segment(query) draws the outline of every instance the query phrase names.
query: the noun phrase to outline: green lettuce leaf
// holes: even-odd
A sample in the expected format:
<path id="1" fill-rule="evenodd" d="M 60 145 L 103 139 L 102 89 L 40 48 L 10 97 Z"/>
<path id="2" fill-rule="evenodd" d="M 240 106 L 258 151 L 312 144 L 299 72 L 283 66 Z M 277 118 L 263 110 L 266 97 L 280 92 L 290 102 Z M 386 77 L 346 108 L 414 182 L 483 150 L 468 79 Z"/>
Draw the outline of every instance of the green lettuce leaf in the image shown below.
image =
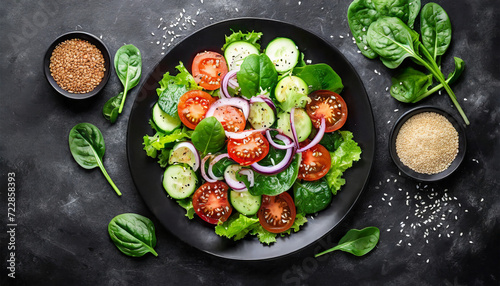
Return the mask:
<path id="1" fill-rule="evenodd" d="M 227 46 L 232 43 L 238 41 L 244 41 L 249 43 L 253 45 L 259 50 L 260 50 L 260 45 L 258 42 L 262 36 L 263 34 L 260 32 L 253 32 L 255 31 L 244 33 L 241 31 L 236 32 L 232 31 L 234 32 L 229 36 L 225 35 L 225 41 L 226 41 L 222 48 L 223 52 Z"/>
<path id="2" fill-rule="evenodd" d="M 191 138 L 192 131 L 186 129 L 185 127 L 181 129 L 177 129 L 170 134 L 166 134 L 159 132 L 152 136 L 146 135 L 143 138 L 143 143 L 145 152 L 146 151 L 147 155 L 153 158 L 157 158 L 157 152 L 165 148 L 173 147 L 173 143 L 177 142 L 185 138 Z"/>
<path id="3" fill-rule="evenodd" d="M 255 216 L 251 217 L 248 217 L 242 214 L 238 216 L 233 216 L 229 218 L 226 222 L 220 223 L 215 227 L 215 231 L 217 235 L 222 236 L 229 238 L 233 238 L 235 241 L 241 239 L 246 236 L 246 234 L 253 230 L 259 224 L 259 220 Z"/>
<path id="4" fill-rule="evenodd" d="M 343 172 L 352 166 L 353 162 L 360 160 L 361 149 L 358 145 L 353 139 L 353 134 L 349 131 L 340 131 L 341 136 L 342 134 L 343 141 L 340 145 L 334 152 L 330 152 L 331 160 L 331 167 L 329 171 L 325 177 L 326 177 L 329 186 L 334 195 L 336 195 L 338 190 L 345 184 L 345 180 L 346 179 L 342 178 Z"/>
<path id="5" fill-rule="evenodd" d="M 195 213 L 191 197 L 188 198 L 180 200 L 176 200 L 178 204 L 186 210 L 186 212 L 185 216 L 189 218 L 189 219 L 193 219 Z"/>

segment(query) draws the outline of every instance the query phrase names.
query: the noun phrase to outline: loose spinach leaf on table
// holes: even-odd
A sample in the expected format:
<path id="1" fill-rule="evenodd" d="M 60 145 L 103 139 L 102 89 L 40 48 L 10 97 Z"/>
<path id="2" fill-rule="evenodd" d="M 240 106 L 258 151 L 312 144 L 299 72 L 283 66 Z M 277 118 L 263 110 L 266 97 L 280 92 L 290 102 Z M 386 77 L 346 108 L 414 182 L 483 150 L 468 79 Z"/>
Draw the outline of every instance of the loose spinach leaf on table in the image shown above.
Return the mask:
<path id="1" fill-rule="evenodd" d="M 149 252 L 158 257 L 158 253 L 153 249 L 156 245 L 156 238 L 154 225 L 151 220 L 141 215 L 130 213 L 124 213 L 126 214 L 121 214 L 113 218 L 108 225 L 108 232 L 113 242 L 120 251 L 128 256 L 139 257 Z"/>
<path id="2" fill-rule="evenodd" d="M 298 213 L 308 214 L 312 214 L 320 211 L 324 209 L 331 203 L 333 195 L 326 180 L 323 178 L 316 181 L 304 181 L 302 182 L 296 181 L 293 187 L 294 193 L 294 200 L 296 208 Z"/>
<path id="3" fill-rule="evenodd" d="M 258 55 L 252 54 L 247 56 L 243 62 L 237 75 L 237 80 L 241 89 L 241 93 L 244 97 L 249 98 L 261 94 L 262 92 L 269 91 L 274 87 L 278 79 L 278 74 L 272 62 L 267 55 L 263 54 Z"/>
<path id="4" fill-rule="evenodd" d="M 392 78 L 392 85 L 390 91 L 391 96 L 399 101 L 407 103 L 415 102 L 419 95 L 425 93 L 432 84 L 432 78 L 433 78 L 431 74 L 426 74 L 411 67 L 406 67 L 403 71 Z"/>
<path id="5" fill-rule="evenodd" d="M 407 23 L 410 28 L 413 28 L 414 26 L 415 21 L 420 11 L 421 5 L 421 1 L 419 0 L 410 0 L 408 1 L 409 7 L 409 16 L 408 21 Z"/>
<path id="6" fill-rule="evenodd" d="M 316 64 L 299 67 L 295 67 L 293 70 L 293 74 L 299 77 L 305 81 L 309 87 L 309 92 L 317 90 L 329 90 L 338 93 L 342 91 L 343 87 L 342 80 L 338 74 L 327 64 L 319 63 L 321 64 Z"/>
<path id="7" fill-rule="evenodd" d="M 142 67 L 142 60 L 140 51 L 134 45 L 128 44 L 130 45 L 125 45 L 119 48 L 116 53 L 114 58 L 114 62 L 115 70 L 118 76 L 124 87 L 124 92 L 122 100 L 119 109 L 118 113 L 122 112 L 124 104 L 128 91 L 134 87 L 139 83 L 141 77 Z"/>
<path id="8" fill-rule="evenodd" d="M 102 159 L 105 152 L 105 143 L 101 132 L 95 125 L 88 123 L 79 123 L 70 130 L 69 137 L 69 147 L 72 155 L 76 162 L 82 167 L 86 169 L 91 169 L 99 167 L 109 183 L 120 197 L 121 193 L 109 176 L 103 165 Z"/>
<path id="9" fill-rule="evenodd" d="M 224 147 L 226 138 L 224 129 L 222 125 L 214 116 L 208 117 L 199 122 L 191 136 L 191 140 L 195 147 L 200 153 L 202 157 L 203 157 L 209 153 L 214 153 L 218 151 Z"/>
<path id="10" fill-rule="evenodd" d="M 362 54 L 369 58 L 375 58 L 378 56 L 377 52 L 373 51 L 367 40 L 367 32 L 370 25 L 381 17 L 386 16 L 396 17 L 407 23 L 410 18 L 409 0 L 354 0 L 350 5 L 347 13 L 348 23 L 352 34 Z M 412 14 L 413 17 L 417 16 Z"/>
<path id="11" fill-rule="evenodd" d="M 119 113 L 118 112 L 123 96 L 123 92 L 120 92 L 118 95 L 111 98 L 107 101 L 103 107 L 102 113 L 105 118 L 106 119 L 112 123 L 115 123 L 117 119 Z"/>
<path id="12" fill-rule="evenodd" d="M 347 232 L 345 236 L 341 238 L 337 246 L 315 255 L 317 257 L 333 251 L 339 250 L 353 254 L 357 256 L 362 256 L 370 252 L 377 244 L 379 240 L 380 234 L 380 230 L 376 227 L 368 227 L 361 230 L 353 229 Z"/>
<path id="13" fill-rule="evenodd" d="M 422 9 L 420 18 L 421 22 L 420 27 L 421 31 L 422 43 L 432 56 L 436 62 L 437 57 L 443 55 L 446 51 L 451 43 L 452 33 L 451 22 L 446 12 L 442 7 L 435 3 L 427 3 Z"/>

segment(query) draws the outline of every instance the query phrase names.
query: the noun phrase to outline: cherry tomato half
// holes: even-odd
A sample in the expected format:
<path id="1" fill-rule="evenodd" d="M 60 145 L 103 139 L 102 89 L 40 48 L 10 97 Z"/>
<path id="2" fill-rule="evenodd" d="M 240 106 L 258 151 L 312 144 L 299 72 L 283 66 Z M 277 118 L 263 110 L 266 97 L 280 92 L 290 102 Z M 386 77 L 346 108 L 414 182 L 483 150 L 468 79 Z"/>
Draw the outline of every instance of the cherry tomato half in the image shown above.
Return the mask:
<path id="1" fill-rule="evenodd" d="M 224 56 L 218 53 L 210 51 L 205 51 L 196 55 L 193 61 L 192 66 L 192 73 L 195 80 L 197 84 L 207 90 L 215 90 L 220 88 L 221 82 L 224 75 L 228 72 L 228 68 Z"/>
<path id="2" fill-rule="evenodd" d="M 191 90 L 182 95 L 179 100 L 178 107 L 178 113 L 179 117 L 184 125 L 190 129 L 194 129 L 199 122 L 204 119 L 207 112 L 211 104 L 212 104 L 217 100 L 209 94 L 203 91 L 197 90 Z"/>
<path id="3" fill-rule="evenodd" d="M 192 198 L 194 210 L 198 216 L 207 222 L 212 224 L 216 224 L 220 221 L 223 222 L 227 220 L 232 212 L 232 208 L 228 199 L 228 186 L 224 182 L 218 181 L 213 183 L 206 182 L 195 191 Z"/>
<path id="4" fill-rule="evenodd" d="M 243 166 L 247 166 L 259 161 L 266 157 L 269 151 L 269 143 L 265 137 L 259 132 L 253 132 L 248 136 L 243 139 L 229 139 L 227 147 L 229 157 L 238 163 Z"/>
<path id="5" fill-rule="evenodd" d="M 330 154 L 324 146 L 318 144 L 303 152 L 299 168 L 298 179 L 302 179 L 306 181 L 313 181 L 317 180 L 321 178 L 327 174 L 331 166 L 331 159 Z M 306 141 L 299 143 L 300 147 L 306 146 L 310 141 L 308 138 Z"/>
<path id="6" fill-rule="evenodd" d="M 341 128 L 347 120 L 347 105 L 341 96 L 334 92 L 327 90 L 318 90 L 311 93 L 308 97 L 312 100 L 306 105 L 306 111 L 310 117 L 315 128 L 320 128 L 321 118 L 325 118 L 326 126 L 326 132 L 332 132 Z"/>
<path id="7" fill-rule="evenodd" d="M 217 118 L 217 119 L 222 125 L 226 131 L 232 132 L 236 132 L 244 130 L 246 124 L 246 120 L 243 113 L 239 108 L 227 105 L 228 106 L 221 106 L 216 108 L 213 116 Z"/>
<path id="8" fill-rule="evenodd" d="M 270 232 L 275 233 L 280 233 L 289 229 L 293 225 L 296 215 L 296 209 L 292 197 L 288 193 L 284 192 L 276 196 L 272 196 L 262 195 L 262 201 L 261 206 L 258 212 L 259 221 L 263 228 Z"/>

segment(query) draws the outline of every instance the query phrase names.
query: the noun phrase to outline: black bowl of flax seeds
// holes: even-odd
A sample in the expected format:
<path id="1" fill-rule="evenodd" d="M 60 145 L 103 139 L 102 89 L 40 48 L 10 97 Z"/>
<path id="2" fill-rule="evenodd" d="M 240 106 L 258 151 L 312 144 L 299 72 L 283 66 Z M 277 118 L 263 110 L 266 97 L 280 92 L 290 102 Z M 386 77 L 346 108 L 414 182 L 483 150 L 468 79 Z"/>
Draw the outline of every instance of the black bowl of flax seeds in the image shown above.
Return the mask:
<path id="1" fill-rule="evenodd" d="M 456 170 L 464 158 L 466 147 L 465 131 L 463 126 L 459 124 L 455 118 L 441 108 L 430 106 L 421 106 L 410 110 L 403 114 L 394 125 L 390 136 L 389 147 L 391 156 L 394 162 L 402 172 L 411 177 L 420 181 L 436 181 L 444 178 L 448 176 Z"/>
<path id="2" fill-rule="evenodd" d="M 66 97 L 73 99 L 83 99 L 91 97 L 99 93 L 108 81 L 111 70 L 110 56 L 107 48 L 101 40 L 88 32 L 77 31 L 64 34 L 57 38 L 49 47 L 44 58 L 44 72 L 48 81 L 55 90 Z"/>

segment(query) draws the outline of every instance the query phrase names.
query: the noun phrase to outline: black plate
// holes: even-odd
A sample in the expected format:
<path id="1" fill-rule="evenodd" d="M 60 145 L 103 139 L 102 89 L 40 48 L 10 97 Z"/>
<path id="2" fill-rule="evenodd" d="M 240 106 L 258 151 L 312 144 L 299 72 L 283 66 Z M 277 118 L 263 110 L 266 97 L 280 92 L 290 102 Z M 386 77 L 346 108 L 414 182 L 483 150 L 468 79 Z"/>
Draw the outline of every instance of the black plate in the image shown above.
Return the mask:
<path id="1" fill-rule="evenodd" d="M 276 258 L 299 250 L 318 240 L 333 229 L 346 215 L 352 207 L 361 193 L 368 179 L 374 156 L 375 135 L 373 116 L 369 100 L 361 80 L 352 66 L 339 51 L 317 36 L 299 27 L 286 23 L 267 19 L 243 18 L 220 22 L 204 28 L 183 40 L 168 53 L 155 68 L 143 84 L 133 106 L 129 121 L 127 139 L 127 152 L 131 171 L 134 182 L 145 202 L 164 227 L 181 240 L 201 250 L 220 257 L 241 260 L 258 260 Z M 157 99 L 156 89 L 159 81 L 165 72 L 176 74 L 175 66 L 181 61 L 189 68 L 192 61 L 197 52 L 207 50 L 220 51 L 225 41 L 225 35 L 230 35 L 231 31 L 263 31 L 262 44 L 264 48 L 272 39 L 279 36 L 293 39 L 299 48 L 312 63 L 327 63 L 340 75 L 345 86 L 342 95 L 348 106 L 349 113 L 347 123 L 343 129 L 352 131 L 363 152 L 360 160 L 345 173 L 346 185 L 333 200 L 331 206 L 309 221 L 302 230 L 285 238 L 278 238 L 277 242 L 270 246 L 263 245 L 254 237 L 241 240 L 236 242 L 216 235 L 213 226 L 205 223 L 197 217 L 192 220 L 186 219 L 184 210 L 173 200 L 167 197 L 161 183 L 163 171 L 154 159 L 147 157 L 143 149 L 143 135 L 154 133 L 148 123 L 152 108 Z"/>
<path id="2" fill-rule="evenodd" d="M 408 176 L 417 180 L 426 182 L 437 181 L 445 178 L 452 174 L 460 165 L 466 153 L 466 145 L 465 130 L 462 124 L 461 126 L 454 117 L 444 110 L 438 107 L 432 106 L 421 106 L 409 110 L 402 115 L 395 123 L 391 132 L 389 143 L 389 151 L 394 162 L 401 171 Z M 458 153 L 451 165 L 445 170 L 436 174 L 424 174 L 416 172 L 402 163 L 396 152 L 396 141 L 397 135 L 403 124 L 411 117 L 422 112 L 434 112 L 442 115 L 447 118 L 457 131 L 458 132 L 459 140 Z"/>
<path id="3" fill-rule="evenodd" d="M 109 51 L 105 45 L 100 39 L 93 35 L 89 33 L 81 31 L 75 32 L 69 32 L 60 36 L 55 40 L 51 44 L 47 50 L 44 57 L 44 73 L 49 84 L 58 92 L 64 96 L 68 98 L 75 99 L 84 99 L 89 98 L 99 93 L 103 89 L 107 82 L 110 76 L 111 70 L 111 66 L 110 55 Z M 52 77 L 49 66 L 50 64 L 50 59 L 52 55 L 53 51 L 58 44 L 67 40 L 75 39 L 76 38 L 85 40 L 94 45 L 100 50 L 103 56 L 104 60 L 104 65 L 105 69 L 103 78 L 99 84 L 91 91 L 87 93 L 71 93 L 63 89 L 58 85 L 53 77 Z"/>

